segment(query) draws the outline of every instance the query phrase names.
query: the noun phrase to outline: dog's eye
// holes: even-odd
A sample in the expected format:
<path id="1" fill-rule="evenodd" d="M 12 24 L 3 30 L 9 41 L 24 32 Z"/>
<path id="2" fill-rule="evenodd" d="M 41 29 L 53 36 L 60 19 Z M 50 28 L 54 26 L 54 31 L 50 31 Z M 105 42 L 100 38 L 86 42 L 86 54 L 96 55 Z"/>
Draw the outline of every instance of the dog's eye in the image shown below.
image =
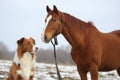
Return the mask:
<path id="1" fill-rule="evenodd" d="M 32 45 L 30 44 L 32 43 L 28 42 L 29 45 Z"/>

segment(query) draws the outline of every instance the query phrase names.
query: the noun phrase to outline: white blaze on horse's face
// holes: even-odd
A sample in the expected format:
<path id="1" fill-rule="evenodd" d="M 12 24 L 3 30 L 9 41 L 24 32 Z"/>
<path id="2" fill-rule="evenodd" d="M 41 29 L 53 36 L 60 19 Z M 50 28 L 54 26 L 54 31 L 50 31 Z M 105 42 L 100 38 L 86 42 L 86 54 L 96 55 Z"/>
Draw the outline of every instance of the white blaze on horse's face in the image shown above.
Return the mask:
<path id="1" fill-rule="evenodd" d="M 49 22 L 52 18 L 52 14 L 51 16 L 50 14 L 46 20 L 45 28 L 46 28 Z"/>
<path id="2" fill-rule="evenodd" d="M 41 35 L 43 35 L 41 37 L 43 42 L 45 42 L 44 37 L 45 30 L 49 22 L 52 18 L 52 15 L 49 15 L 46 20 L 45 25 L 45 26 Z"/>

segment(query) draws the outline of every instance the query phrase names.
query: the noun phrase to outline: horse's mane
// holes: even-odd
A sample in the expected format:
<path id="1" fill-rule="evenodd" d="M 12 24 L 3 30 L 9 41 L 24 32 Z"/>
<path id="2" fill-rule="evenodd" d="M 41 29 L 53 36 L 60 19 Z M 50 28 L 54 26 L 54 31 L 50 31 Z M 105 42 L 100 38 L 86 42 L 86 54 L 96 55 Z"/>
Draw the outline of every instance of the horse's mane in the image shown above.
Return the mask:
<path id="1" fill-rule="evenodd" d="M 110 32 L 116 34 L 120 39 L 120 30 L 115 30 L 117 31 L 114 31 Z"/>
<path id="2" fill-rule="evenodd" d="M 62 13 L 65 15 L 65 19 L 68 20 L 69 20 L 69 25 L 71 25 L 75 24 L 82 28 L 92 28 L 97 30 L 97 28 L 92 24 L 94 23 L 90 21 L 88 22 L 83 21 L 67 13 Z"/>

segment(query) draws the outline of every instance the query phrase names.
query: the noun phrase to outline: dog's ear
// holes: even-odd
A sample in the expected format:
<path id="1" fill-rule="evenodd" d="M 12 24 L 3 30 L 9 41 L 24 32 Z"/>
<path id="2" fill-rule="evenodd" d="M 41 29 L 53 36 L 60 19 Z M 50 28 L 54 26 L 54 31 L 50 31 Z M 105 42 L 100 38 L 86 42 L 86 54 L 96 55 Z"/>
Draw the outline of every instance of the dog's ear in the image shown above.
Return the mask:
<path id="1" fill-rule="evenodd" d="M 35 45 L 35 40 L 31 37 L 30 38 L 33 42 Z"/>
<path id="2" fill-rule="evenodd" d="M 23 42 L 25 38 L 24 37 L 19 40 L 17 40 L 17 44 L 22 44 L 22 42 Z"/>

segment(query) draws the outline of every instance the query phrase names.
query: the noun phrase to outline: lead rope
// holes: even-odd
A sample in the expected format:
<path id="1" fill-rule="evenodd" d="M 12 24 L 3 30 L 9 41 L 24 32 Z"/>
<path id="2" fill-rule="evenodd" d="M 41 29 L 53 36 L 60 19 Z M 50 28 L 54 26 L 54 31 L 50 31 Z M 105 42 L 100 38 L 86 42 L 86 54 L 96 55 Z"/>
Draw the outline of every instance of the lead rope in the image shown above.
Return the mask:
<path id="1" fill-rule="evenodd" d="M 57 72 L 58 80 L 62 80 L 58 67 L 57 63 L 56 54 L 56 47 L 54 46 L 58 45 L 57 38 L 55 36 L 54 40 L 54 44 L 52 40 L 51 41 L 52 44 L 54 49 L 54 56 L 56 68 Z"/>

